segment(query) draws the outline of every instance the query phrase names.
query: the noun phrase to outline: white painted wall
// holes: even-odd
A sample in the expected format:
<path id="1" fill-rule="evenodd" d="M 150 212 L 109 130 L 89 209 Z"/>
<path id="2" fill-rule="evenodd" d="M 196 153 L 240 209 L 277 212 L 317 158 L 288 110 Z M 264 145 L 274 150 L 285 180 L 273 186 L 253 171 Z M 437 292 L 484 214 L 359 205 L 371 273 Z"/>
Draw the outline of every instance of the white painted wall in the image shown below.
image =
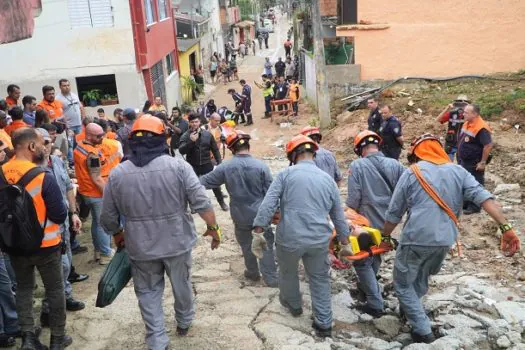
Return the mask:
<path id="1" fill-rule="evenodd" d="M 116 74 L 117 88 L 121 105 L 135 105 L 145 100 L 146 94 L 141 74 L 136 71 L 134 46 L 130 15 L 129 0 L 110 0 L 113 11 L 114 26 L 110 28 L 83 28 L 71 29 L 68 6 L 68 0 L 42 0 L 42 14 L 35 18 L 35 28 L 33 37 L 22 41 L 0 45 L 0 60 L 4 68 L 0 77 L 0 93 L 2 97 L 8 83 L 15 83 L 21 86 L 22 94 L 30 94 L 40 99 L 42 95 L 41 90 L 42 85 L 47 84 L 54 86 L 58 89 L 58 80 L 63 77 L 71 81 L 73 90 L 77 92 L 74 77 L 110 74 Z"/>
<path id="2" fill-rule="evenodd" d="M 303 53 L 305 62 L 305 87 L 304 91 L 308 101 L 317 108 L 317 94 L 316 87 L 317 83 L 316 68 L 314 59 L 307 55 Z"/>

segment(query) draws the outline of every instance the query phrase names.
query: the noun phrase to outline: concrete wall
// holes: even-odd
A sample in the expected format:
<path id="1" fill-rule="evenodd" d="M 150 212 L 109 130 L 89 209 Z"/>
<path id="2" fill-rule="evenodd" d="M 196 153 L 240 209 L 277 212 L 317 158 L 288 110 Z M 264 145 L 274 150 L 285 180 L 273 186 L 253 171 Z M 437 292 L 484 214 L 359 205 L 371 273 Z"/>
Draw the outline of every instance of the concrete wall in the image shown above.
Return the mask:
<path id="1" fill-rule="evenodd" d="M 316 88 L 317 84 L 316 67 L 313 58 L 306 54 L 302 54 L 304 55 L 305 68 L 304 87 L 303 91 L 305 96 L 309 103 L 317 107 L 317 93 Z"/>
<path id="2" fill-rule="evenodd" d="M 165 84 L 166 90 L 166 106 L 170 111 L 173 106 L 179 106 L 182 104 L 181 85 L 179 72 L 175 70 L 171 75 L 167 77 Z"/>
<path id="3" fill-rule="evenodd" d="M 356 63 L 362 65 L 362 79 L 392 79 L 404 76 L 435 76 L 439 77 L 469 74 L 484 74 L 507 71 L 513 71 L 525 68 L 525 35 L 525 22 L 523 18 L 525 11 L 525 0 L 465 0 L 461 1 L 449 0 L 421 0 L 416 3 L 412 0 L 386 1 L 382 0 L 359 1 L 358 20 L 389 24 L 388 28 L 381 30 L 342 30 L 345 26 L 338 28 L 338 36 L 355 36 Z"/>
<path id="4" fill-rule="evenodd" d="M 325 65 L 326 73 L 326 78 L 328 82 L 330 92 L 330 96 L 333 98 L 343 97 L 348 95 L 352 93 L 355 86 L 360 83 L 361 67 L 360 65 Z"/>

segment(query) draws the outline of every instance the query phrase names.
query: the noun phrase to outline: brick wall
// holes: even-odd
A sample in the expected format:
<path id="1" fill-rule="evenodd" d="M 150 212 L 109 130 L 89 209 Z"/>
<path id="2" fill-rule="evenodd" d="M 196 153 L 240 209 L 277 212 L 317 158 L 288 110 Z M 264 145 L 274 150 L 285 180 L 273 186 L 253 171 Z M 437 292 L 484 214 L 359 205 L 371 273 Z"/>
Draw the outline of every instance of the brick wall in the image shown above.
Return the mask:
<path id="1" fill-rule="evenodd" d="M 319 2 L 320 1 L 320 8 L 321 16 L 337 16 L 337 5 L 338 1 L 337 0 L 318 0 Z M 313 0 L 316 1 L 318 1 L 317 0 Z"/>

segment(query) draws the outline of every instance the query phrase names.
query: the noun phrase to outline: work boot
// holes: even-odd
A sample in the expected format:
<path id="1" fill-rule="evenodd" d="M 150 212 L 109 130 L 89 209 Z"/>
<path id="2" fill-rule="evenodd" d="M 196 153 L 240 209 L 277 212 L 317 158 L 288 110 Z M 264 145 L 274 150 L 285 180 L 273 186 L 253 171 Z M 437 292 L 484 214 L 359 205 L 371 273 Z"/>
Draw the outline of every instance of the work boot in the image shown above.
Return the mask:
<path id="1" fill-rule="evenodd" d="M 411 336 L 414 343 L 422 343 L 429 344 L 435 341 L 436 339 L 433 333 L 432 332 L 428 334 L 424 335 L 420 335 L 414 332 L 411 332 Z"/>
<path id="2" fill-rule="evenodd" d="M 15 337 L 10 336 L 6 334 L 0 334 L 0 348 L 7 348 L 12 347 L 16 345 L 16 341 Z"/>
<path id="3" fill-rule="evenodd" d="M 187 335 L 189 331 L 189 327 L 187 328 L 182 328 L 178 326 L 177 327 L 177 332 L 178 336 L 185 336 Z"/>
<path id="4" fill-rule="evenodd" d="M 72 297 L 68 297 L 67 299 L 66 297 L 66 310 L 69 311 L 79 311 L 85 308 L 85 304 L 83 302 L 76 300 Z"/>
<path id="5" fill-rule="evenodd" d="M 48 350 L 48 347 L 42 344 L 34 332 L 27 331 L 22 333 L 22 344 L 20 349 L 23 350 Z"/>
<path id="6" fill-rule="evenodd" d="M 375 318 L 378 318 L 382 316 L 383 314 L 383 310 L 374 309 L 368 305 L 367 304 L 363 304 L 361 305 L 356 305 L 355 308 L 357 310 L 361 312 L 361 313 L 365 313 Z"/>
<path id="7" fill-rule="evenodd" d="M 62 350 L 72 344 L 73 341 L 71 336 L 66 335 L 60 336 L 51 335 L 50 343 L 50 347 L 49 350 Z"/>
<path id="8" fill-rule="evenodd" d="M 253 120 L 251 112 L 250 114 L 247 114 L 247 121 L 246 126 L 253 125 Z"/>
<path id="9" fill-rule="evenodd" d="M 324 329 L 319 326 L 313 320 L 312 324 L 312 328 L 314 329 L 317 336 L 322 338 L 331 337 L 332 326 L 326 329 Z"/>
<path id="10" fill-rule="evenodd" d="M 258 273 L 251 273 L 247 270 L 245 270 L 244 273 L 244 277 L 249 280 L 256 282 L 260 280 L 260 274 Z"/>
<path id="11" fill-rule="evenodd" d="M 283 299 L 279 295 L 279 300 L 282 306 L 288 309 L 292 316 L 297 317 L 301 316 L 303 312 L 303 311 L 302 307 L 301 307 L 297 309 L 292 307 Z"/>
<path id="12" fill-rule="evenodd" d="M 223 201 L 222 201 L 220 202 L 219 203 L 219 204 L 222 210 L 224 211 L 228 211 L 229 209 L 228 205 Z"/>

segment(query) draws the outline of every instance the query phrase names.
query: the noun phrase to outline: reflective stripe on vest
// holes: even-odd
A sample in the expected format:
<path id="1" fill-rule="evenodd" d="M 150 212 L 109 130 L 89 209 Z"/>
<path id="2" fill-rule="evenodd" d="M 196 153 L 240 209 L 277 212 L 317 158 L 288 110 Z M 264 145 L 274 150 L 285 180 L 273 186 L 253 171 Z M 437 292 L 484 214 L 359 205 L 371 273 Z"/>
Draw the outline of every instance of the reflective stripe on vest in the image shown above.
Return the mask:
<path id="1" fill-rule="evenodd" d="M 47 219 L 47 209 L 42 195 L 43 181 L 46 174 L 42 173 L 37 176 L 26 186 L 26 190 L 32 197 L 39 223 L 44 229 L 44 236 L 41 245 L 42 248 L 51 247 L 59 245 L 61 241 L 61 235 L 60 226 Z M 27 172 L 36 167 L 34 163 L 28 161 L 13 159 L 2 166 L 6 178 L 10 184 L 17 183 Z"/>

